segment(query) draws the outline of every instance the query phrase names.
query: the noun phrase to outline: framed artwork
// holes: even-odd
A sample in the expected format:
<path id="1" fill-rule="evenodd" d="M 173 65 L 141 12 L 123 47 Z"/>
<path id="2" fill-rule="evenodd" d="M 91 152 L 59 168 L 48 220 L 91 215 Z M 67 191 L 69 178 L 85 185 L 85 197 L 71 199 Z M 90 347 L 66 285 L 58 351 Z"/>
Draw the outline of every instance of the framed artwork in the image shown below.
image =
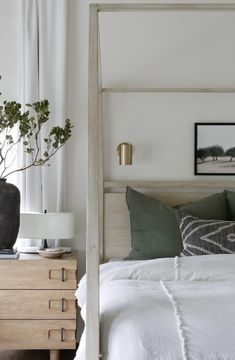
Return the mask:
<path id="1" fill-rule="evenodd" d="M 235 123 L 195 123 L 195 140 L 194 163 L 194 175 L 235 175 Z"/>

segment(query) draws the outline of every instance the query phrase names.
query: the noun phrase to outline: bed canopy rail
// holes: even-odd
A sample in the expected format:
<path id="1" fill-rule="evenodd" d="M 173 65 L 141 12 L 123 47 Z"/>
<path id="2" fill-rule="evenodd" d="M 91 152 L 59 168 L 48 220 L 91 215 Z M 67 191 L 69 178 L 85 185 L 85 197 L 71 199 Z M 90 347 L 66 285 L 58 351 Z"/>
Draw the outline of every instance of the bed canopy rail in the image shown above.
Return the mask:
<path id="1" fill-rule="evenodd" d="M 211 11 L 215 12 L 222 11 L 235 11 L 235 4 L 182 4 L 177 4 L 97 4 L 97 12 L 141 12 L 172 11 L 176 12 L 177 11 L 194 11 L 200 12 Z M 235 87 L 106 87 L 100 87 L 99 92 L 104 93 L 202 93 L 206 94 L 235 93 Z"/>
<path id="2" fill-rule="evenodd" d="M 235 93 L 235 88 L 177 88 L 171 87 L 169 88 L 104 88 L 100 89 L 101 94 L 102 93 Z"/>
<path id="3" fill-rule="evenodd" d="M 98 12 L 124 12 L 129 11 L 134 12 L 165 11 L 223 11 L 228 11 L 235 10 L 235 4 L 223 4 L 215 3 L 207 4 L 197 3 L 199 4 L 187 3 L 183 4 L 183 3 L 174 4 L 169 3 L 163 4 L 140 4 L 142 3 L 136 4 L 110 4 L 96 4 Z"/>
<path id="4" fill-rule="evenodd" d="M 173 181 L 141 181 L 137 180 L 129 181 L 128 180 L 124 181 L 120 181 L 104 180 L 104 192 L 110 192 L 108 191 L 116 192 L 121 191 L 121 192 L 125 190 L 127 186 L 132 187 L 138 189 L 162 189 L 169 190 L 173 188 L 177 188 L 177 189 L 181 188 L 182 193 L 187 189 L 197 189 L 201 191 L 220 191 L 225 185 L 227 189 L 235 188 L 235 182 L 230 180 L 225 181 L 217 180 L 210 181 L 208 180 L 203 180 Z"/>
<path id="5" fill-rule="evenodd" d="M 97 360 L 101 357 L 99 346 L 99 272 L 100 254 L 104 254 L 103 247 L 103 223 L 104 213 L 103 209 L 104 199 L 104 184 L 106 193 L 110 191 L 108 189 L 112 188 L 112 192 L 123 192 L 124 187 L 129 184 L 126 182 L 103 182 L 103 157 L 102 134 L 102 115 L 101 106 L 103 93 L 121 92 L 126 93 L 203 93 L 235 93 L 235 87 L 192 87 L 188 88 L 170 87 L 154 87 L 150 88 L 142 87 L 138 87 L 134 88 L 130 87 L 102 88 L 100 64 L 99 29 L 99 12 L 144 12 L 167 11 L 212 11 L 217 12 L 222 11 L 226 12 L 235 11 L 235 4 L 142 4 L 90 4 L 89 15 L 89 74 L 88 129 L 88 179 L 87 222 L 86 259 L 87 287 L 86 328 L 86 360 Z M 173 185 L 178 189 L 183 187 L 188 189 L 199 185 L 200 182 L 187 182 L 141 182 L 130 182 L 129 185 L 138 188 L 158 188 Z M 201 190 L 203 186 L 210 192 L 213 188 L 220 189 L 225 187 L 234 189 L 234 184 L 231 182 L 208 182 L 201 183 Z"/>

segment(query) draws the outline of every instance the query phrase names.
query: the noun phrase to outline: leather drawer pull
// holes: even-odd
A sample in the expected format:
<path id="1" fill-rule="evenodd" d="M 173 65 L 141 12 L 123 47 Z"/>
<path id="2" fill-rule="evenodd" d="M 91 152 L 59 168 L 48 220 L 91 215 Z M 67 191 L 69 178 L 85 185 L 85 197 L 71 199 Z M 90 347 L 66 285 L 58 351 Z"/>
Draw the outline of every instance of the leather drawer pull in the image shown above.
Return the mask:
<path id="1" fill-rule="evenodd" d="M 62 271 L 61 274 L 62 276 L 61 279 L 63 283 L 65 280 L 65 268 L 62 267 Z"/>
<path id="2" fill-rule="evenodd" d="M 55 333 L 61 332 L 60 333 L 60 341 L 63 342 L 65 341 L 65 329 L 63 328 L 55 330 L 52 329 L 48 330 L 48 339 L 53 340 L 54 340 L 56 339 L 52 339 L 52 332 Z"/>
<path id="3" fill-rule="evenodd" d="M 61 281 L 63 282 L 66 281 L 66 270 L 63 266 L 61 269 Z M 54 276 L 54 277 L 52 276 L 53 272 L 57 271 L 56 272 L 60 271 L 60 270 L 51 269 L 50 268 L 49 273 L 48 275 L 50 280 L 55 279 L 53 280 L 58 280 L 58 278 Z"/>
<path id="4" fill-rule="evenodd" d="M 72 299 L 60 298 L 62 299 L 49 299 L 48 303 L 48 307 L 51 311 L 53 309 L 58 311 L 60 308 L 62 313 L 68 311 L 68 310 L 73 308 L 68 305 L 72 302 L 73 302 L 75 310 L 76 308 L 76 300 Z M 59 303 L 61 303 L 61 307 L 59 307 Z M 57 303 L 58 305 L 55 304 Z M 54 303 L 54 307 L 53 305 Z"/>
<path id="5" fill-rule="evenodd" d="M 52 329 L 48 330 L 48 339 L 54 341 L 59 341 L 63 342 L 68 341 L 73 341 L 75 338 L 75 330 L 73 330 L 62 328 L 58 328 L 60 329 Z M 67 341 L 65 336 L 65 334 L 66 336 L 66 331 L 68 336 Z M 71 336 L 72 334 L 72 338 Z"/>
<path id="6" fill-rule="evenodd" d="M 50 309 L 52 309 L 52 303 L 55 302 L 61 302 L 61 312 L 65 312 L 66 310 L 66 304 L 67 300 L 64 298 L 60 299 L 50 299 L 48 303 L 49 310 Z"/>
<path id="7" fill-rule="evenodd" d="M 66 299 L 62 298 L 61 301 L 61 311 L 64 312 L 65 312 L 65 309 Z"/>
<path id="8" fill-rule="evenodd" d="M 61 342 L 65 341 L 64 340 L 64 328 L 61 328 Z"/>
<path id="9" fill-rule="evenodd" d="M 76 280 L 76 270 L 72 269 L 67 269 L 63 267 L 60 269 L 50 269 L 48 273 L 48 276 L 50 280 L 60 280 L 63 282 L 71 280 Z"/>

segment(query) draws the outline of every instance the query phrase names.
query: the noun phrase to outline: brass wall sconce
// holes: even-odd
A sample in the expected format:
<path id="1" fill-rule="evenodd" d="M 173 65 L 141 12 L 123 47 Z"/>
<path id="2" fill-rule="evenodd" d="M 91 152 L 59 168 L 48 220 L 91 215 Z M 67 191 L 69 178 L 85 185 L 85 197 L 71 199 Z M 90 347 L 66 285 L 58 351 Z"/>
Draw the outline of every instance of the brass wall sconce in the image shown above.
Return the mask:
<path id="1" fill-rule="evenodd" d="M 132 162 L 133 148 L 132 144 L 128 143 L 122 143 L 117 146 L 117 151 L 119 158 L 119 164 L 122 165 L 132 165 Z"/>

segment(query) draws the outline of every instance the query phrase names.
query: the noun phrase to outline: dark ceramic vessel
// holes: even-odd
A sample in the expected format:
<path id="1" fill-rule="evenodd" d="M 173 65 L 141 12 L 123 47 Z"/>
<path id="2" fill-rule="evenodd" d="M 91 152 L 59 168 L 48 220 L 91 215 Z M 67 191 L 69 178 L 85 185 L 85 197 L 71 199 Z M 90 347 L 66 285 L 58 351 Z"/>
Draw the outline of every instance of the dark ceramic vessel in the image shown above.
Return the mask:
<path id="1" fill-rule="evenodd" d="M 0 249 L 11 249 L 15 243 L 18 233 L 20 221 L 20 192 L 18 188 L 14 185 L 6 182 L 6 179 L 0 179 Z"/>

